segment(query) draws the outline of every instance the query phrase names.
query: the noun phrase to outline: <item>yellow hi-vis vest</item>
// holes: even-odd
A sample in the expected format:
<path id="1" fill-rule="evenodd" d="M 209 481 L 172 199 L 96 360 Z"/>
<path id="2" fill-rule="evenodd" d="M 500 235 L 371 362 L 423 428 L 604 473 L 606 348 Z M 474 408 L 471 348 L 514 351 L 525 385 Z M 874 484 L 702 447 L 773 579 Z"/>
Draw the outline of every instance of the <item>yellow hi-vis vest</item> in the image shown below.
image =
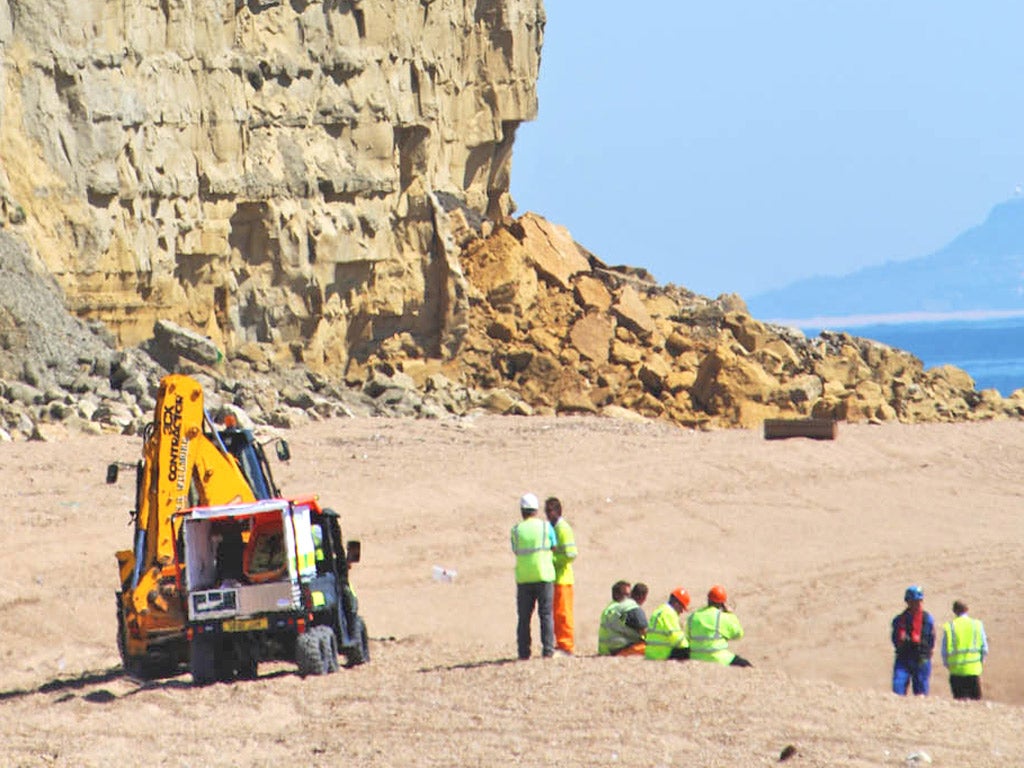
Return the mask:
<path id="1" fill-rule="evenodd" d="M 646 644 L 645 655 L 647 659 L 662 660 L 669 658 L 673 649 L 678 648 L 686 648 L 688 644 L 677 611 L 668 602 L 657 608 L 651 617 L 645 639 Z"/>
<path id="2" fill-rule="evenodd" d="M 690 647 L 690 658 L 696 660 L 710 661 L 729 666 L 735 657 L 734 653 L 728 650 L 728 640 L 742 638 L 743 631 L 738 619 L 734 614 L 726 612 L 715 606 L 708 606 L 691 614 L 688 619 L 686 632 Z"/>
<path id="3" fill-rule="evenodd" d="M 564 517 L 560 517 L 554 527 L 556 538 L 556 546 L 553 553 L 555 572 L 555 583 L 562 585 L 574 585 L 574 573 L 572 563 L 578 553 L 572 528 Z"/>
<path id="4" fill-rule="evenodd" d="M 547 521 L 535 516 L 523 520 L 511 529 L 511 547 L 516 556 L 515 578 L 517 584 L 545 582 L 553 582 L 555 578 L 552 550 L 555 544 L 554 531 Z"/>
<path id="5" fill-rule="evenodd" d="M 602 612 L 598 638 L 598 655 L 611 655 L 613 651 L 617 651 L 643 641 L 643 636 L 636 630 L 626 625 L 625 620 L 626 614 L 638 607 L 637 603 L 629 597 L 620 602 L 612 601 Z"/>
<path id="6" fill-rule="evenodd" d="M 979 620 L 972 619 L 967 616 L 960 616 L 944 625 L 944 639 L 947 666 L 951 675 L 960 676 L 979 676 L 982 671 L 982 639 L 983 635 L 982 624 Z"/>

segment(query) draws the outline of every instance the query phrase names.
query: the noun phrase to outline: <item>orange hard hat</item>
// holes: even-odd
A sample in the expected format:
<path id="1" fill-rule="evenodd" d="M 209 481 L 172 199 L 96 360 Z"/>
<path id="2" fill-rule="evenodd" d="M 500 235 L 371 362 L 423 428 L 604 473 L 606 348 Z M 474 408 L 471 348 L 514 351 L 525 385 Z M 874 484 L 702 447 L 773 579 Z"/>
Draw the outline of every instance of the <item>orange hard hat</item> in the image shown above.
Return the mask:
<path id="1" fill-rule="evenodd" d="M 684 609 L 689 609 L 690 597 L 687 591 L 682 587 L 677 587 L 671 592 L 671 596 L 675 598 L 680 603 Z"/>
<path id="2" fill-rule="evenodd" d="M 715 603 L 724 604 L 727 600 L 727 594 L 725 588 L 720 585 L 713 585 L 708 592 L 708 603 Z"/>

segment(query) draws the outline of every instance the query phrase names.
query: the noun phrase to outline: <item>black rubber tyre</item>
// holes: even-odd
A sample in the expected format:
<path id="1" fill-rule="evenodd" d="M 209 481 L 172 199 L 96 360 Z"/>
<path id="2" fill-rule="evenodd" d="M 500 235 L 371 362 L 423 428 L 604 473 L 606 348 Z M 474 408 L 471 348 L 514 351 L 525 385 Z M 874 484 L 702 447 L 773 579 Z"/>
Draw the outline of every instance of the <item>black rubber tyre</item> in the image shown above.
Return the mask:
<path id="1" fill-rule="evenodd" d="M 235 666 L 238 678 L 245 680 L 254 680 L 258 678 L 259 644 L 255 637 L 243 636 L 235 639 L 234 644 Z"/>
<path id="2" fill-rule="evenodd" d="M 121 599 L 121 592 L 115 593 L 116 601 L 117 631 L 117 646 L 121 660 L 126 672 L 127 672 L 126 655 L 125 624 Z"/>
<path id="3" fill-rule="evenodd" d="M 357 616 L 355 619 L 355 625 L 353 635 L 353 644 L 347 647 L 345 651 L 348 667 L 356 666 L 370 661 L 370 656 L 368 640 L 368 633 L 365 623 L 361 617 Z"/>
<path id="4" fill-rule="evenodd" d="M 299 635 L 296 641 L 296 662 L 299 674 L 303 676 L 314 675 L 322 675 L 328 673 L 326 657 L 322 650 L 323 638 L 321 627 L 313 627 L 303 634 Z"/>
<path id="5" fill-rule="evenodd" d="M 145 679 L 144 673 L 145 669 L 144 658 L 127 655 L 125 635 L 126 630 L 120 591 L 116 595 L 117 603 L 116 609 L 117 621 L 117 646 L 122 663 L 122 668 L 127 676 L 138 679 Z"/>
<path id="6" fill-rule="evenodd" d="M 235 677 L 235 662 L 234 655 L 231 648 L 226 648 L 222 639 L 218 638 L 214 644 L 214 662 L 216 678 L 218 681 L 228 683 L 233 681 Z"/>
<path id="7" fill-rule="evenodd" d="M 357 619 L 358 627 L 358 635 L 363 659 L 363 663 L 367 663 L 371 660 L 369 643 L 368 630 L 363 619 L 361 617 Z"/>
<path id="8" fill-rule="evenodd" d="M 145 658 L 141 657 L 128 656 L 122 658 L 122 668 L 127 676 L 138 681 L 144 681 L 149 680 L 151 676 L 147 673 L 148 671 Z"/>
<path id="9" fill-rule="evenodd" d="M 338 652 L 338 645 L 336 636 L 333 630 L 328 627 L 324 626 L 315 628 L 321 631 L 321 652 L 325 659 L 327 673 L 330 674 L 339 671 Z"/>
<path id="10" fill-rule="evenodd" d="M 117 622 L 117 645 L 124 673 L 135 680 L 144 681 L 159 677 L 173 675 L 176 671 L 176 665 L 169 661 L 160 664 L 160 659 L 145 655 L 141 656 L 135 656 L 127 654 L 127 647 L 125 635 L 126 631 L 120 591 L 116 595 L 117 604 L 116 608 Z"/>
<path id="11" fill-rule="evenodd" d="M 190 643 L 190 668 L 193 686 L 203 686 L 211 684 L 218 679 L 217 650 L 217 641 L 215 637 L 204 635 L 195 635 Z"/>

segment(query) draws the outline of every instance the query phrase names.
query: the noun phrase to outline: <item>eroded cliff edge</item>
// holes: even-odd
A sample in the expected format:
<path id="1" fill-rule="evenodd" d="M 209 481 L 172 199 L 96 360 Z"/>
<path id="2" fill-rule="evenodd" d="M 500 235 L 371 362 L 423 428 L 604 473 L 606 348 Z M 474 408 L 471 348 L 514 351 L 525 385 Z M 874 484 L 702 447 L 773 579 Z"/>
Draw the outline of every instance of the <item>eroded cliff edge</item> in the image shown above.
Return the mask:
<path id="1" fill-rule="evenodd" d="M 0 128 L 2 214 L 59 283 L 77 317 L 102 321 L 125 345 L 149 338 L 159 317 L 202 331 L 229 353 L 249 342 L 263 342 L 313 369 L 343 369 L 352 351 L 365 351 L 397 331 L 410 332 L 427 349 L 435 349 L 446 329 L 451 262 L 445 212 L 460 207 L 470 220 L 500 220 L 510 213 L 509 170 L 515 128 L 537 114 L 536 85 L 544 24 L 542 0 L 0 0 L 0 43 L 4 67 Z"/>
<path id="2" fill-rule="evenodd" d="M 1005 399 L 994 390 L 978 392 L 968 374 L 952 367 L 927 371 L 913 355 L 841 333 L 808 340 L 793 330 L 758 323 L 738 296 L 704 297 L 677 286 L 659 286 L 640 268 L 610 267 L 576 243 L 565 229 L 531 213 L 515 220 L 508 192 L 513 141 L 518 124 L 537 115 L 536 86 L 545 23 L 541 0 L 0 0 L 0 53 L 4 64 L 0 129 L 0 439 L 48 435 L 48 426 L 139 432 L 149 421 L 161 373 L 179 369 L 201 377 L 211 406 L 266 425 L 291 426 L 311 418 L 360 413 L 438 417 L 482 408 L 505 413 L 598 413 L 621 418 L 660 418 L 688 427 L 757 427 L 765 418 L 815 416 L 851 421 L 958 421 L 1022 416 L 1024 389 Z"/>

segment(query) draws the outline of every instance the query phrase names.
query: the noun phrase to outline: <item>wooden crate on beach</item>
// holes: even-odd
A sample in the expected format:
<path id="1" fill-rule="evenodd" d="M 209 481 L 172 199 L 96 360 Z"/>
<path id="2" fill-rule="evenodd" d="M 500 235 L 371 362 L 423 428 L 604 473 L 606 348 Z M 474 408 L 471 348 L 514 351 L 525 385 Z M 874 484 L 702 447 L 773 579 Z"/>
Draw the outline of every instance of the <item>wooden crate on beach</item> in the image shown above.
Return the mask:
<path id="1" fill-rule="evenodd" d="M 764 438 L 768 440 L 795 437 L 804 437 L 821 440 L 834 440 L 837 436 L 837 422 L 830 418 L 781 419 L 765 419 L 764 424 Z"/>

